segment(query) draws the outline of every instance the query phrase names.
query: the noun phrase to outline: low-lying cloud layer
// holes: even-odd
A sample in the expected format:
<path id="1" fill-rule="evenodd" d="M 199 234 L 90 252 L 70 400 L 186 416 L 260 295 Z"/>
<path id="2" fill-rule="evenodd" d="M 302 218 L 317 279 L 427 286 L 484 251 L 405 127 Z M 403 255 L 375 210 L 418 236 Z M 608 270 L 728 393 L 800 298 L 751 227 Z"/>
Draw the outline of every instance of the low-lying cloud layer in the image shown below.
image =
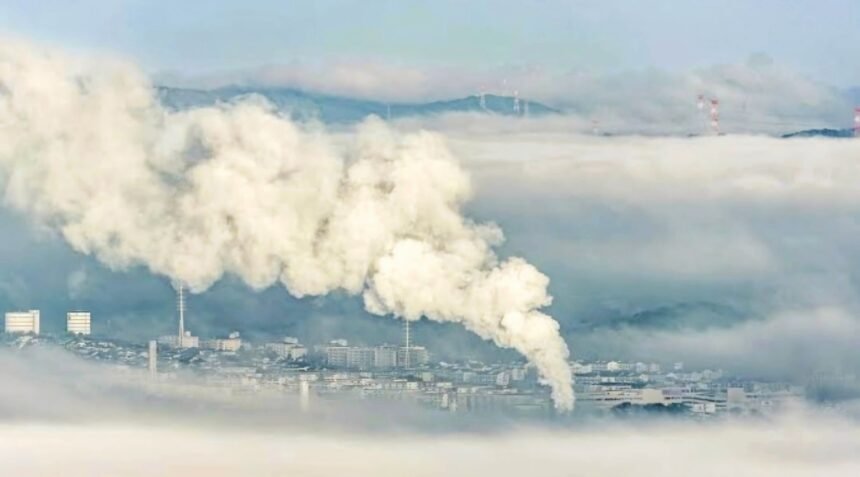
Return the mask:
<path id="1" fill-rule="evenodd" d="M 392 405 L 374 409 L 365 402 L 333 402 L 328 410 L 309 417 L 286 405 L 289 395 L 279 401 L 262 398 L 232 399 L 228 408 L 200 393 L 174 400 L 147 397 L 147 380 L 142 372 L 119 372 L 107 366 L 81 362 L 61 352 L 29 349 L 13 352 L 0 350 L 0 375 L 6 384 L 0 391 L 0 474 L 22 477 L 64 474 L 72 477 L 98 475 L 150 476 L 307 475 L 329 475 L 346 472 L 356 475 L 471 475 L 487 473 L 500 476 L 517 476 L 539 469 L 540 475 L 663 476 L 704 475 L 764 476 L 853 475 L 860 471 L 860 424 L 849 412 L 788 408 L 782 414 L 754 420 L 734 419 L 708 423 L 662 420 L 630 421 L 603 419 L 548 425 L 535 422 L 521 422 L 469 429 L 461 425 L 468 415 L 455 416 L 439 411 L 398 408 Z M 439 421 L 451 422 L 451 427 L 439 427 Z M 315 399 L 311 409 L 324 406 Z"/>
<path id="2" fill-rule="evenodd" d="M 97 475 L 151 476 L 224 476 L 242 474 L 259 476 L 339 474 L 397 476 L 406 474 L 418 476 L 493 474 L 500 477 L 523 475 L 538 470 L 543 476 L 599 475 L 609 477 L 635 475 L 673 477 L 693 474 L 703 476 L 846 476 L 860 473 L 860 429 L 857 424 L 807 418 L 772 424 L 667 425 L 641 429 L 616 429 L 563 432 L 525 431 L 503 435 L 394 438 L 350 436 L 308 436 L 289 433 L 268 434 L 157 427 L 100 426 L 86 427 L 41 426 L 0 426 L 0 470 L 21 477 L 61 474 L 71 477 Z"/>
<path id="3" fill-rule="evenodd" d="M 839 351 L 843 365 L 856 368 L 858 355 L 842 337 L 857 337 L 858 293 L 856 275 L 860 249 L 856 244 L 860 170 L 860 142 L 852 140 L 787 140 L 750 136 L 729 136 L 713 138 L 601 138 L 553 133 L 498 134 L 447 130 L 454 150 L 466 160 L 478 183 L 477 215 L 496 215 L 508 232 L 510 251 L 533 250 L 532 258 L 555 277 L 557 302 L 570 309 L 555 313 L 597 328 L 607 325 L 600 317 L 629 317 L 649 309 L 695 303 L 720 304 L 730 309 L 728 321 L 697 324 L 697 329 L 687 329 L 685 312 L 677 315 L 671 329 L 636 331 L 654 324 L 630 319 L 582 343 L 583 329 L 569 336 L 585 354 L 644 356 L 674 355 L 689 360 L 738 365 L 742 360 L 758 369 L 791 370 L 799 360 L 761 360 L 756 348 L 780 357 L 801 345 L 806 366 L 827 368 L 834 357 L 818 360 L 813 350 L 822 345 Z M 755 345 L 742 343 L 758 333 L 771 337 Z M 757 330 L 747 320 L 777 320 Z M 731 328 L 713 335 L 703 328 Z M 737 331 L 736 345 L 726 345 L 730 335 Z M 619 334 L 617 327 L 630 327 Z"/>
<path id="4" fill-rule="evenodd" d="M 396 102 L 415 102 L 450 99 L 481 94 L 518 95 L 526 100 L 539 101 L 564 111 L 570 127 L 581 123 L 581 130 L 592 130 L 592 120 L 601 132 L 617 133 L 682 134 L 702 134 L 710 131 L 708 112 L 711 98 L 719 100 L 722 131 L 783 133 L 822 127 L 849 128 L 852 124 L 852 101 L 849 92 L 839 90 L 795 72 L 759 53 L 740 63 L 718 65 L 686 71 L 637 70 L 611 74 L 577 70 L 562 73 L 539 68 L 512 67 L 483 71 L 464 68 L 433 68 L 370 62 L 345 62 L 321 64 L 298 63 L 269 66 L 249 71 L 217 75 L 208 79 L 188 80 L 163 78 L 167 84 L 207 88 L 237 84 L 264 87 L 284 87 L 341 96 Z M 696 99 L 704 94 L 704 110 L 699 110 Z"/>

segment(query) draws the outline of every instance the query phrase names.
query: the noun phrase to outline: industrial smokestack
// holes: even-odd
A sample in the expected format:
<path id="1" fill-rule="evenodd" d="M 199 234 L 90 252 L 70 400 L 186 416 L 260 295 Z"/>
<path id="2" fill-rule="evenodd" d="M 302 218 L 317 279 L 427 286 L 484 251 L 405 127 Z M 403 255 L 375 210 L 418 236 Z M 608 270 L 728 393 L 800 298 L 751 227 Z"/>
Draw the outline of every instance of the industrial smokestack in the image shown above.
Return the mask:
<path id="1" fill-rule="evenodd" d="M 310 382 L 304 379 L 300 381 L 300 409 L 304 412 L 308 412 L 310 409 Z"/>
<path id="2" fill-rule="evenodd" d="M 551 303 L 547 277 L 521 258 L 500 259 L 493 251 L 504 239 L 497 225 L 476 223 L 460 212 L 472 193 L 470 180 L 440 136 L 423 132 L 399 136 L 381 121 L 368 121 L 356 130 L 354 143 L 344 152 L 321 132 L 308 130 L 279 115 L 259 99 L 173 112 L 159 105 L 151 85 L 138 69 L 124 63 L 99 63 L 67 57 L 19 43 L 0 43 L 0 175 L 6 203 L 57 229 L 76 251 L 90 254 L 116 270 L 141 264 L 196 293 L 203 291 L 228 273 L 259 290 L 280 282 L 293 296 L 324 295 L 337 289 L 363 297 L 366 310 L 374 314 L 457 323 L 497 345 L 519 351 L 534 364 L 551 387 L 557 408 L 572 409 L 573 398 L 567 348 L 557 322 L 539 310 Z M 180 332 L 184 331 L 184 313 L 180 310 Z"/>
<path id="3" fill-rule="evenodd" d="M 157 374 L 157 341 L 151 340 L 148 345 L 148 370 L 151 377 L 155 377 Z"/>
<path id="4" fill-rule="evenodd" d="M 410 320 L 406 319 L 404 322 L 404 367 L 408 369 L 410 366 L 411 341 Z"/>

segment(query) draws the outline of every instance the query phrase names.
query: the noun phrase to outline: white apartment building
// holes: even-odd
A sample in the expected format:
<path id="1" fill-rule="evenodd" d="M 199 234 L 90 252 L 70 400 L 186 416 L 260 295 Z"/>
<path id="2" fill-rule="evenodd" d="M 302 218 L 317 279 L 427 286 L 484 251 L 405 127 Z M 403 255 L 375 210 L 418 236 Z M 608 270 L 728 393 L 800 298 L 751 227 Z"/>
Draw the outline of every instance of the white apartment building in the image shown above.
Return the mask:
<path id="1" fill-rule="evenodd" d="M 40 310 L 28 310 L 30 311 L 18 312 L 7 312 L 5 315 L 5 333 L 18 333 L 25 334 L 27 333 L 40 334 Z"/>
<path id="2" fill-rule="evenodd" d="M 335 345 L 322 348 L 327 365 L 333 367 L 357 369 L 384 369 L 396 367 L 418 367 L 426 365 L 429 360 L 429 355 L 425 347 L 413 346 L 409 348 L 409 358 L 406 357 L 406 348 L 387 345 L 374 347 L 340 346 L 341 341 L 337 341 Z"/>
<path id="3" fill-rule="evenodd" d="M 347 368 L 364 370 L 373 368 L 375 363 L 375 351 L 373 348 L 365 347 L 351 347 L 347 349 L 346 366 Z"/>
<path id="4" fill-rule="evenodd" d="M 67 331 L 69 334 L 86 335 L 91 335 L 91 314 L 88 312 L 67 312 Z"/>
<path id="5" fill-rule="evenodd" d="M 397 366 L 397 347 L 393 346 L 380 346 L 375 349 L 374 360 L 374 367 L 382 369 L 393 368 Z"/>
<path id="6" fill-rule="evenodd" d="M 328 346 L 325 350 L 326 362 L 328 366 L 343 368 L 347 367 L 347 363 L 349 348 L 346 346 Z"/>
<path id="7" fill-rule="evenodd" d="M 429 354 L 425 347 L 421 346 L 410 346 L 408 349 L 401 346 L 398 350 L 397 356 L 398 366 L 401 367 L 418 367 L 426 365 L 429 361 Z"/>

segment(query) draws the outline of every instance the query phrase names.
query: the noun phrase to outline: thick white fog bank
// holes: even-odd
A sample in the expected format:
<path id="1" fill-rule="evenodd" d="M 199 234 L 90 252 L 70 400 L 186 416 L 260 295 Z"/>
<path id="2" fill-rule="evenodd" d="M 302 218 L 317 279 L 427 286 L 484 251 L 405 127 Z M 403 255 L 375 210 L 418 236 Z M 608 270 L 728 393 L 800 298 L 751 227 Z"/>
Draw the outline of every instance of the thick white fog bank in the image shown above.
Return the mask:
<path id="1" fill-rule="evenodd" d="M 806 416 L 785 419 L 775 423 L 661 424 L 645 427 L 609 426 L 603 429 L 591 428 L 578 431 L 547 431 L 522 429 L 503 434 L 424 436 L 309 435 L 290 431 L 265 433 L 172 427 L 1 425 L 0 430 L 0 472 L 18 477 L 65 475 L 71 477 L 99 475 L 147 476 L 310 475 L 354 475 L 401 476 L 476 475 L 519 476 L 537 473 L 543 476 L 728 476 L 851 476 L 860 472 L 860 426 L 826 417 Z"/>
<path id="2" fill-rule="evenodd" d="M 840 267 L 833 260 L 840 250 L 853 248 L 844 240 L 858 231 L 850 215 L 860 209 L 860 140 L 784 140 L 761 137 L 729 137 L 692 139 L 592 138 L 554 134 L 545 136 L 451 140 L 456 151 L 465 158 L 477 181 L 479 198 L 489 209 L 514 211 L 534 221 L 551 219 L 554 212 L 566 215 L 567 224 L 549 223 L 537 232 L 549 237 L 550 245 L 564 249 L 566 261 L 611 269 L 650 269 L 668 274 L 725 273 L 745 274 L 777 269 L 791 261 L 810 261 Z M 569 233 L 551 234 L 560 225 Z M 533 207 L 537 203 L 551 204 L 549 208 Z"/>
<path id="3" fill-rule="evenodd" d="M 687 199 L 699 202 L 730 199 L 740 193 L 739 199 L 758 200 L 775 199 L 811 199 L 811 206 L 840 204 L 835 200 L 855 198 L 860 190 L 856 180 L 860 174 L 856 159 L 860 153 L 860 141 L 850 139 L 804 138 L 788 139 L 745 135 L 709 136 L 689 138 L 629 136 L 619 137 L 592 136 L 554 130 L 528 129 L 520 132 L 495 128 L 463 132 L 444 124 L 438 128 L 446 133 L 453 149 L 484 179 L 509 179 L 517 175 L 523 179 L 508 186 L 527 188 L 537 194 L 628 200 L 637 203 L 659 203 L 661 199 Z M 481 192 L 493 194 L 494 190 L 487 189 Z"/>
<path id="4" fill-rule="evenodd" d="M 848 258 L 860 251 L 854 242 L 859 229 L 853 215 L 860 211 L 860 140 L 836 140 L 816 139 L 788 140 L 750 136 L 732 136 L 690 139 L 668 138 L 600 138 L 554 133 L 504 134 L 451 137 L 452 148 L 464 159 L 476 180 L 480 211 L 518 217 L 513 228 L 530 229 L 520 232 L 528 243 L 542 243 L 534 249 L 557 254 L 557 262 L 597 273 L 644 274 L 660 277 L 716 280 L 766 277 L 780 282 L 789 271 L 820 272 L 836 276 L 850 270 Z"/>
<path id="5" fill-rule="evenodd" d="M 153 399 L 143 371 L 132 373 L 101 364 L 83 361 L 56 350 L 28 348 L 0 353 L 0 376 L 7 385 L 0 389 L 0 475 L 17 477 L 70 476 L 224 476 L 337 475 L 422 476 L 487 474 L 512 477 L 537 473 L 543 476 L 725 476 L 758 476 L 855 475 L 860 469 L 860 424 L 856 408 L 847 403 L 838 410 L 807 407 L 784 407 L 780 412 L 756 418 L 733 417 L 705 422 L 660 418 L 642 419 L 609 417 L 574 420 L 557 417 L 555 421 L 494 421 L 491 426 L 471 427 L 460 425 L 477 416 L 384 404 L 374 407 L 364 400 L 325 403 L 314 399 L 309 413 L 285 405 L 289 395 L 273 400 L 262 396 L 231 399 L 228 407 L 215 395 L 182 396 L 182 392 Z"/>

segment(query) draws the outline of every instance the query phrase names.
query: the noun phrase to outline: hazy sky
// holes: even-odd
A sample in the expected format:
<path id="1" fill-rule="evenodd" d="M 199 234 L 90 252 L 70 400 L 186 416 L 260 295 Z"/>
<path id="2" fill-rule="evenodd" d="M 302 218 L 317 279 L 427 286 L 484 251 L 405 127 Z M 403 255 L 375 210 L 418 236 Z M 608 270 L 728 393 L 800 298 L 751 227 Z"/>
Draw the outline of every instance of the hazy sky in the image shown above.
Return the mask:
<path id="1" fill-rule="evenodd" d="M 228 1 L 102 0 L 3 0 L 0 4 L 0 30 L 73 47 L 105 49 L 129 55 L 152 71 L 198 72 L 294 61 L 373 59 L 400 63 L 489 67 L 526 64 L 560 69 L 579 68 L 614 71 L 650 67 L 674 69 L 742 60 L 753 52 L 764 52 L 792 68 L 838 86 L 860 85 L 860 56 L 855 53 L 860 40 L 860 3 L 855 0 L 622 0 L 608 1 L 544 0 L 524 3 L 505 0 L 364 1 L 346 0 L 287 1 L 269 0 Z"/>

